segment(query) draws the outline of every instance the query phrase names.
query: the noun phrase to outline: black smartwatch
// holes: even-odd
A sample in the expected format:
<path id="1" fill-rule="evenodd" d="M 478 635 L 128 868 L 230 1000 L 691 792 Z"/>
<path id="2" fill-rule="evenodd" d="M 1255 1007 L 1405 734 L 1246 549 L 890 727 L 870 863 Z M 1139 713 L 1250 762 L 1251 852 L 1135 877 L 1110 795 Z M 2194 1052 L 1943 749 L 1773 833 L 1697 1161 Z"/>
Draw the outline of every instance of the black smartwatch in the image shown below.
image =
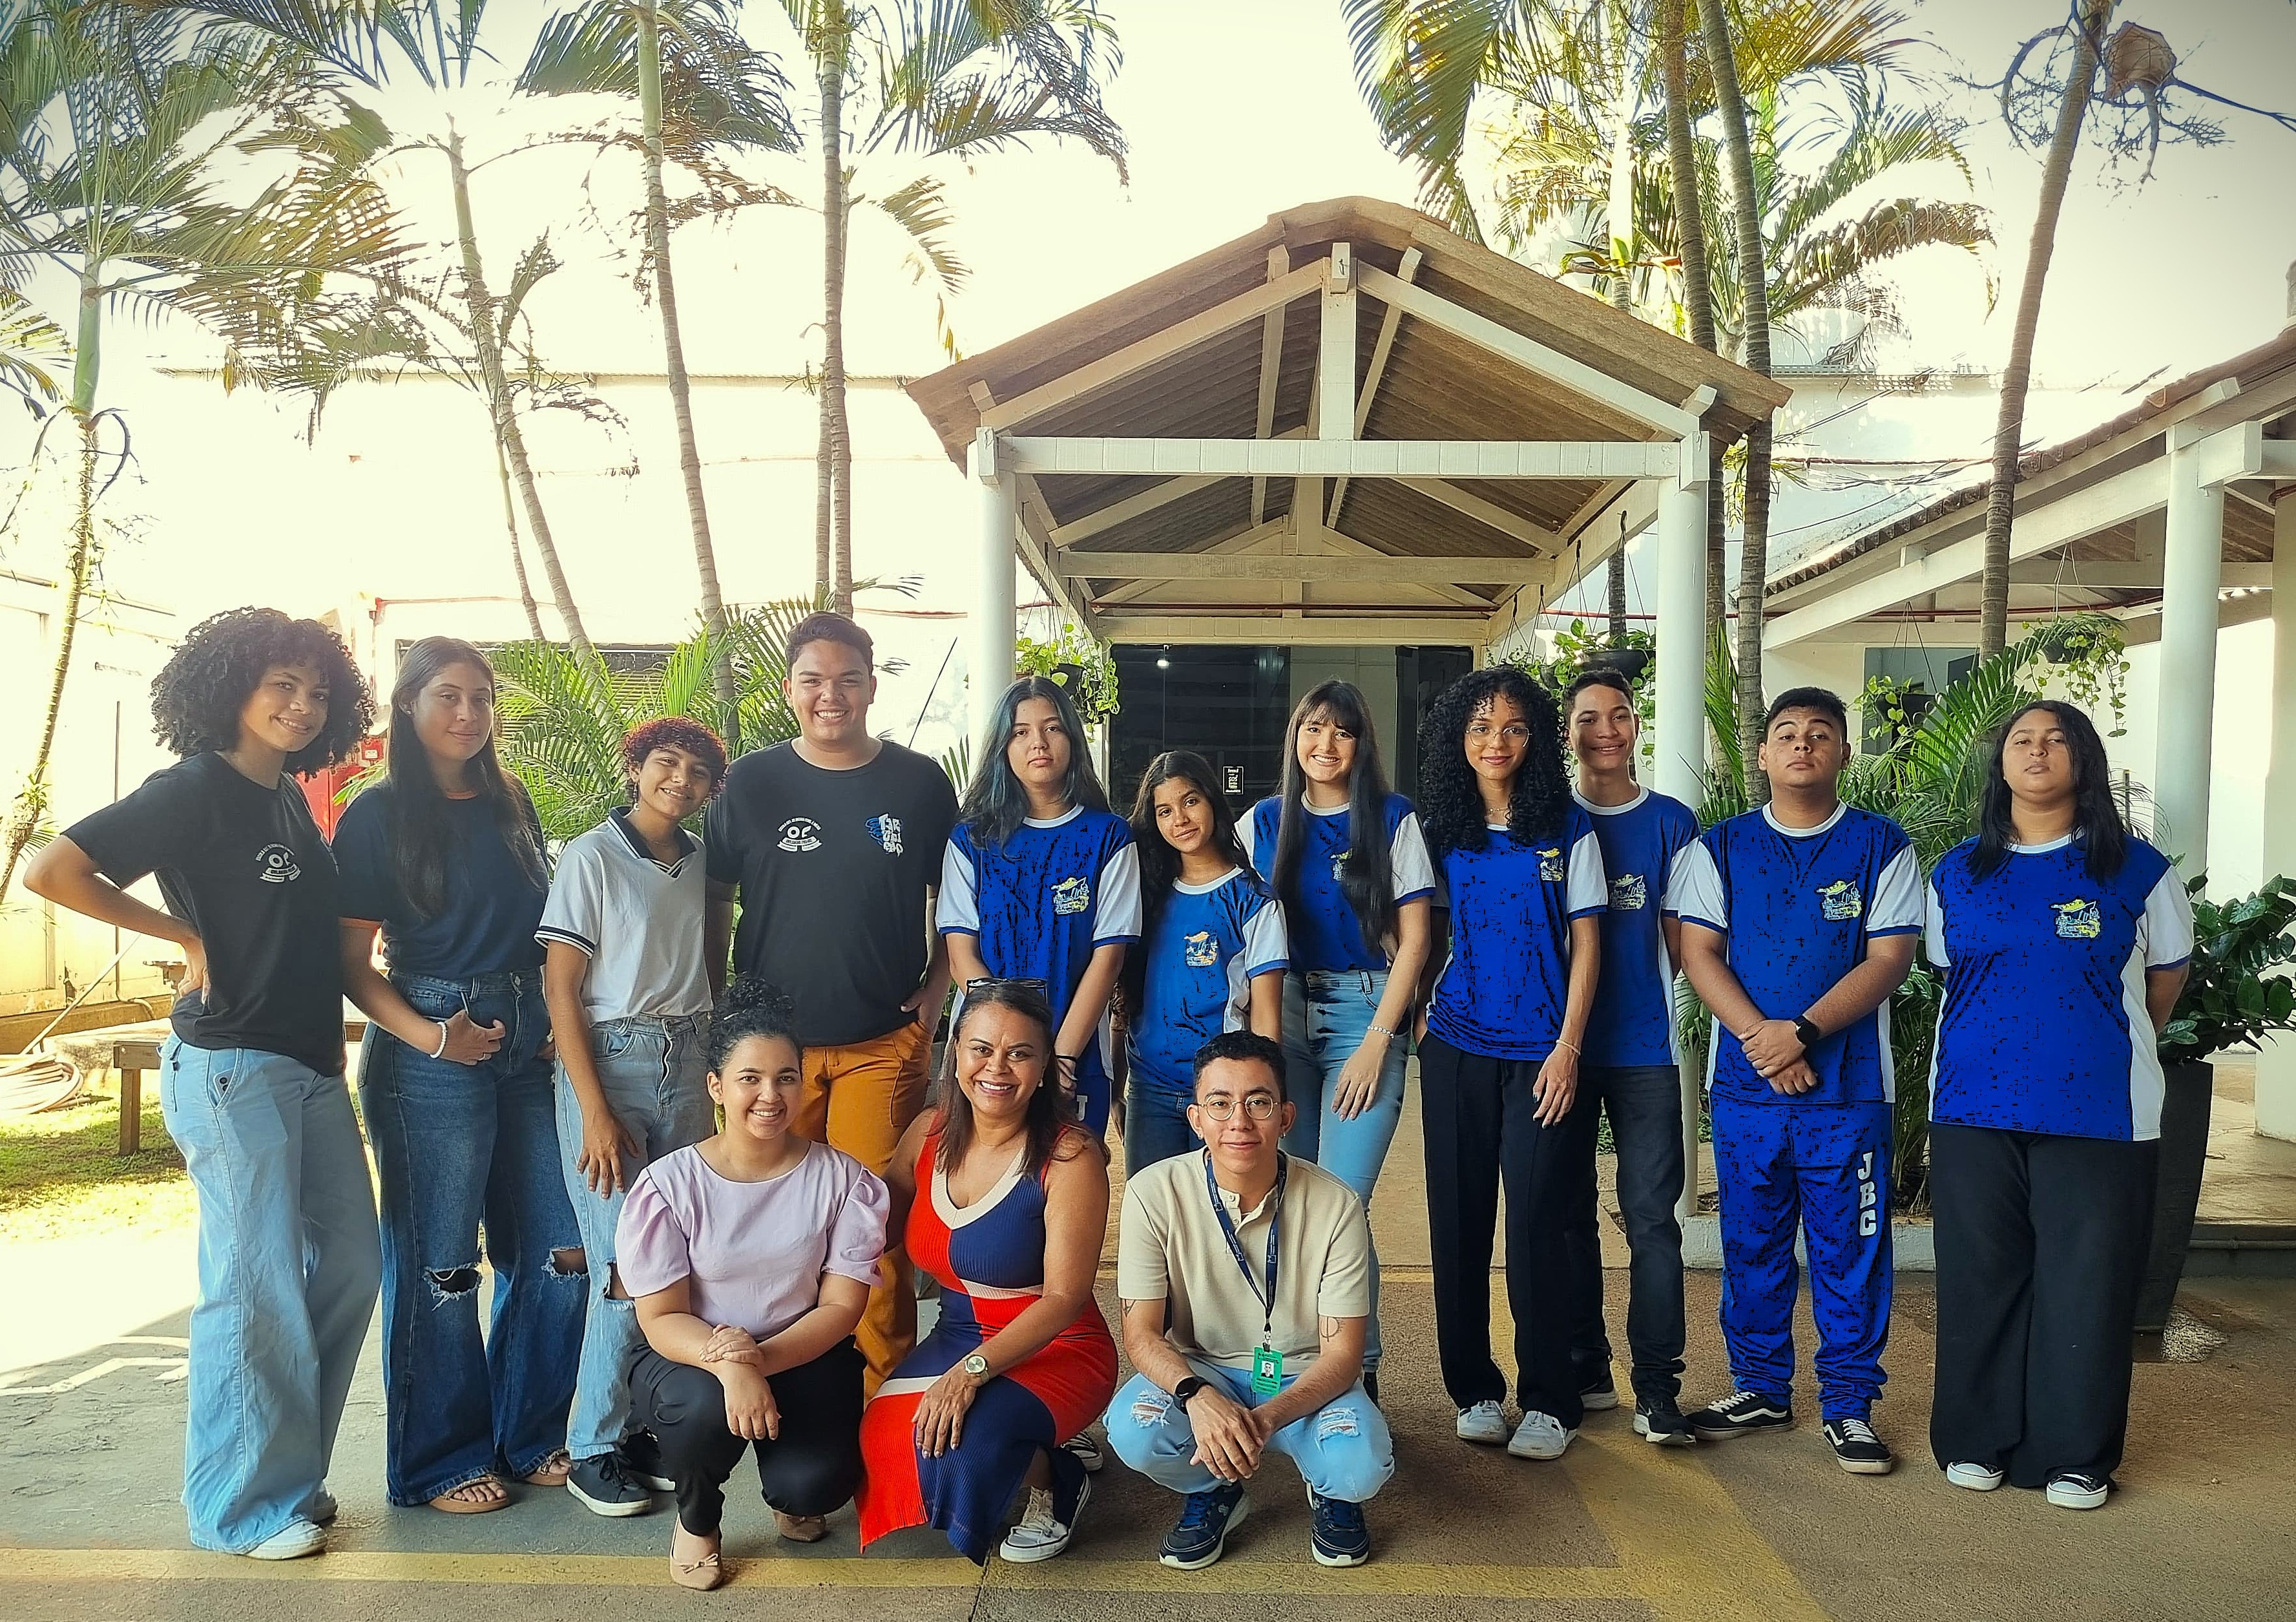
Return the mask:
<path id="1" fill-rule="evenodd" d="M 1193 1396 L 1205 1387 L 1208 1382 L 1201 1378 L 1192 1375 L 1182 1379 L 1173 1389 L 1171 1395 L 1175 1405 L 1184 1411 Z"/>
<path id="2" fill-rule="evenodd" d="M 1807 1015 L 1796 1017 L 1794 1023 L 1794 1029 L 1798 1039 L 1806 1050 L 1813 1047 L 1822 1039 L 1823 1033 Z"/>

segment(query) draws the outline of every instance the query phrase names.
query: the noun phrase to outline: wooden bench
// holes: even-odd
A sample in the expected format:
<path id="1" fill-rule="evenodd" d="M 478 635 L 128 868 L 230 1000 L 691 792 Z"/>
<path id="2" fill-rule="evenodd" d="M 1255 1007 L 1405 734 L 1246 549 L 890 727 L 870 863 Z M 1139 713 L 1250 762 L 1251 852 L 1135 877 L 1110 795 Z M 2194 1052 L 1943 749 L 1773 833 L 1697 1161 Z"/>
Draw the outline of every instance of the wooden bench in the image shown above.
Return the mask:
<path id="1" fill-rule="evenodd" d="M 143 1073 L 160 1069 L 161 1049 L 169 1033 L 166 1022 L 152 1022 L 80 1033 L 51 1040 L 50 1045 L 77 1066 L 116 1070 L 119 1078 L 119 1114 L 117 1153 L 125 1157 L 140 1151 Z M 345 1043 L 357 1044 L 365 1033 L 368 1022 L 362 1017 L 347 1017 L 344 1023 Z"/>

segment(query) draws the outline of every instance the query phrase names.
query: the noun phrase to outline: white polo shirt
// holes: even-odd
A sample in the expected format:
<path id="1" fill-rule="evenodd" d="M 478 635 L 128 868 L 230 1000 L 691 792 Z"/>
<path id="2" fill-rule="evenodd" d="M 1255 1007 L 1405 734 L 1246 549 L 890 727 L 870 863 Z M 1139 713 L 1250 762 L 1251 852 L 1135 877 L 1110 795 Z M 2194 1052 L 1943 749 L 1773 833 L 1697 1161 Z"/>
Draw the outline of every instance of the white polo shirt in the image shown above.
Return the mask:
<path id="1" fill-rule="evenodd" d="M 617 808 L 603 823 L 570 841 L 561 853 L 537 935 L 542 942 L 571 944 L 591 959 L 583 986 L 584 1008 L 593 1024 L 632 1017 L 663 1017 L 707 1013 L 711 1006 L 703 945 L 707 875 L 701 843 L 677 829 L 681 855 L 673 864 L 656 861 L 643 838 L 627 826 L 626 809 Z"/>

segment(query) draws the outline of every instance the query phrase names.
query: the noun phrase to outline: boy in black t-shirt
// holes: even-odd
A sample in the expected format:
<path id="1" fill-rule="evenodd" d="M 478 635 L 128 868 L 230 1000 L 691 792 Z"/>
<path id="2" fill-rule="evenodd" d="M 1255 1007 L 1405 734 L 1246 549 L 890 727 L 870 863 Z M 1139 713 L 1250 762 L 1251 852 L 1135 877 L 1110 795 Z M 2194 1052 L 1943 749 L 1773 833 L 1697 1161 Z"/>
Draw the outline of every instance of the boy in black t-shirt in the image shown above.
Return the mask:
<path id="1" fill-rule="evenodd" d="M 161 1060 L 161 1107 L 200 1198 L 200 1293 L 191 1326 L 184 1499 L 193 1541 L 201 1547 L 275 1560 L 321 1552 L 334 1505 L 324 1480 L 357 1356 L 373 1314 L 381 1273 L 376 1210 L 345 1082 L 335 867 L 293 777 L 339 763 L 367 729 L 369 700 L 340 641 L 317 622 L 250 607 L 217 615 L 195 629 L 152 683 L 155 731 L 182 758 L 121 801 L 79 820 L 32 860 L 24 882 L 37 894 L 118 927 L 181 944 L 189 963 Z M 144 876 L 155 874 L 168 910 L 158 911 L 125 891 Z"/>

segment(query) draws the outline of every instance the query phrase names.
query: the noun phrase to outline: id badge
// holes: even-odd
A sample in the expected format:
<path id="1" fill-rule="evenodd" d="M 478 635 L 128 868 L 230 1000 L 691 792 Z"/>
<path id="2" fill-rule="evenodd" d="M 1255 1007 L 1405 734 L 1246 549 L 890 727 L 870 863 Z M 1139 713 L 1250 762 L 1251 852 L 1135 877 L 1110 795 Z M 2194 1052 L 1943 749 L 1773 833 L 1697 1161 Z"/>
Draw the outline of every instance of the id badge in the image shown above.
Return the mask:
<path id="1" fill-rule="evenodd" d="M 1282 1388 L 1283 1359 L 1282 1353 L 1264 1345 L 1255 1352 L 1250 1384 L 1253 1393 L 1263 1399 L 1279 1395 Z"/>

